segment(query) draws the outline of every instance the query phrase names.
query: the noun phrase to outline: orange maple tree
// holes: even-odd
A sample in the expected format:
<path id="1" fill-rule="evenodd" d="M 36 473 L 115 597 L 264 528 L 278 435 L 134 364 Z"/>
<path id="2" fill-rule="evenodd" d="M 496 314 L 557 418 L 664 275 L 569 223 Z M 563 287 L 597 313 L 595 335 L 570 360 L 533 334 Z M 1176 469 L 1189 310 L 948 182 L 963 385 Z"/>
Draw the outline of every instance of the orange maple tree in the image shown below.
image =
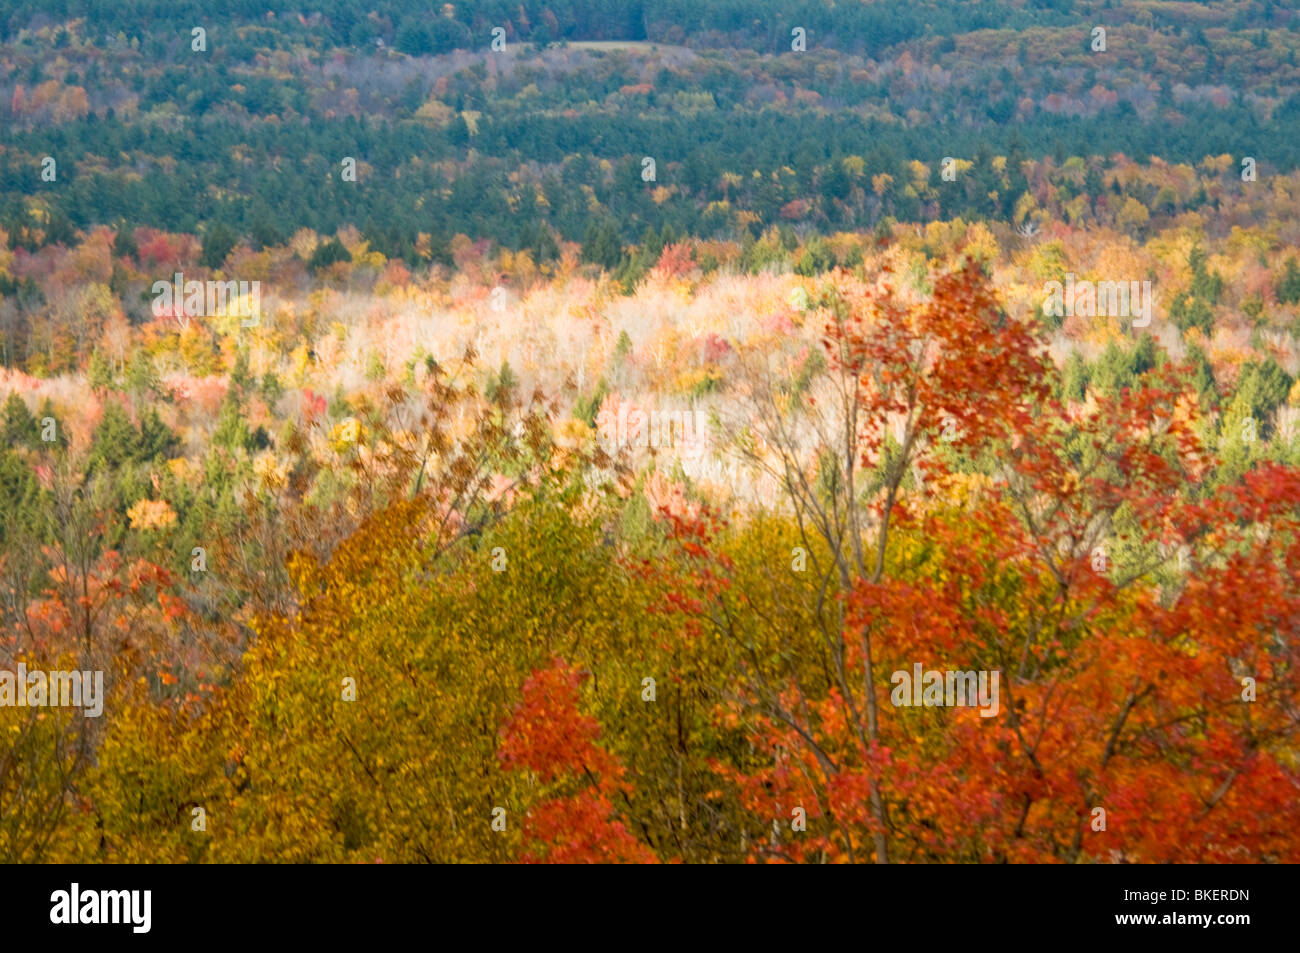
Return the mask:
<path id="1" fill-rule="evenodd" d="M 614 807 L 612 798 L 625 796 L 633 789 L 624 779 L 624 768 L 616 758 L 596 744 L 600 729 L 595 719 L 579 710 L 579 688 L 587 675 L 556 657 L 550 666 L 533 672 L 523 684 L 520 703 L 503 728 L 498 757 L 505 770 L 530 770 L 549 793 L 529 809 L 524 826 L 524 849 L 519 859 L 526 863 L 656 862 L 656 856 L 630 833 Z"/>
<path id="2" fill-rule="evenodd" d="M 843 581 L 817 639 L 758 651 L 760 637 L 744 619 L 756 596 L 735 584 L 720 525 L 704 517 L 671 521 L 678 589 L 665 604 L 685 616 L 680 636 L 736 645 L 735 691 L 719 706 L 719 717 L 745 729 L 755 749 L 771 757 L 760 765 L 714 764 L 748 809 L 774 821 L 772 837 L 751 843 L 751 859 L 806 861 L 1212 862 L 1299 859 L 1300 779 L 1296 762 L 1300 602 L 1300 470 L 1272 463 L 1211 494 L 1201 480 L 1217 463 L 1197 437 L 1196 403 L 1173 366 L 1151 372 L 1139 387 L 1073 411 L 1047 396 L 1047 371 L 1034 329 L 1002 314 L 977 271 L 970 267 L 937 279 L 931 301 L 904 307 L 890 289 L 871 289 L 840 278 L 825 343 L 847 419 L 838 483 L 799 469 L 793 450 L 787 459 L 787 491 L 813 542 L 826 551 L 822 592 Z M 889 672 L 911 673 L 917 663 L 929 670 L 1000 675 L 1000 700 L 987 707 L 891 703 Z M 954 454 L 930 436 L 944 417 L 955 420 Z M 806 829 L 789 822 L 803 811 Z"/>

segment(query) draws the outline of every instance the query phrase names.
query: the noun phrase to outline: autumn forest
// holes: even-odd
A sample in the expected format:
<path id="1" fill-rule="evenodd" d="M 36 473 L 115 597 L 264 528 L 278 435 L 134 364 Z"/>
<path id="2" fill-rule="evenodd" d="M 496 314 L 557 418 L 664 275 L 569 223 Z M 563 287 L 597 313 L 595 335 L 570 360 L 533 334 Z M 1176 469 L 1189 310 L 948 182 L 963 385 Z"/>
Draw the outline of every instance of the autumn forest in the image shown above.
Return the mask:
<path id="1" fill-rule="evenodd" d="M 1300 863 L 1300 12 L 1273 0 L 995 0 L 973 4 L 922 0 L 485 0 L 481 3 L 0 0 L 0 855 L 5 863 L 809 863 L 1054 864 Z"/>

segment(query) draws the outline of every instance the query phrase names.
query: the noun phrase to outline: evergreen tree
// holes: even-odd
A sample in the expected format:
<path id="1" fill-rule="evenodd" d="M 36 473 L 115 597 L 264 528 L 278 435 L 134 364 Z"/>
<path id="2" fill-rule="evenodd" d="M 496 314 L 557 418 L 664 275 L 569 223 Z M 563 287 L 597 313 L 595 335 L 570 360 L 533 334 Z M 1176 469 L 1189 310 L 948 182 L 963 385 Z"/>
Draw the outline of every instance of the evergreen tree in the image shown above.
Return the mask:
<path id="1" fill-rule="evenodd" d="M 623 250 L 616 227 L 611 221 L 606 220 L 598 224 L 593 222 L 589 226 L 582 245 L 582 260 L 598 265 L 610 272 L 619 265 L 623 257 Z"/>
<path id="2" fill-rule="evenodd" d="M 346 248 L 336 237 L 317 246 L 308 263 L 308 269 L 314 273 L 322 269 L 339 262 L 349 262 L 353 259 Z"/>
<path id="3" fill-rule="evenodd" d="M 223 222 L 216 222 L 204 232 L 200 262 L 203 266 L 214 269 L 220 268 L 237 243 L 238 237 L 234 230 Z"/>
<path id="4" fill-rule="evenodd" d="M 1300 303 L 1300 268 L 1295 257 L 1287 259 L 1284 273 L 1277 286 L 1277 297 L 1279 302 L 1286 304 L 1293 304 Z"/>
<path id="5" fill-rule="evenodd" d="M 37 423 L 26 404 L 17 393 L 11 392 L 3 407 L 3 437 L 2 442 L 5 447 L 37 447 L 40 442 L 40 435 Z"/>

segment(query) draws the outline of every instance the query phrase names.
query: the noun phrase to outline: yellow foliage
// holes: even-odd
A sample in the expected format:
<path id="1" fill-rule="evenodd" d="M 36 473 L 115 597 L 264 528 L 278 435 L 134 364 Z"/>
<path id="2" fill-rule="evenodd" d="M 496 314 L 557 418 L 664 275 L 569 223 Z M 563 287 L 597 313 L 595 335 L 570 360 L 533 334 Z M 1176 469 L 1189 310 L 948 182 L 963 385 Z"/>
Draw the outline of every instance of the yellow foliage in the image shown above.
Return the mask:
<path id="1" fill-rule="evenodd" d="M 126 511 L 132 528 L 139 530 L 150 530 L 165 529 L 175 525 L 177 520 L 177 515 L 165 500 L 151 500 L 146 498 L 139 501 Z"/>

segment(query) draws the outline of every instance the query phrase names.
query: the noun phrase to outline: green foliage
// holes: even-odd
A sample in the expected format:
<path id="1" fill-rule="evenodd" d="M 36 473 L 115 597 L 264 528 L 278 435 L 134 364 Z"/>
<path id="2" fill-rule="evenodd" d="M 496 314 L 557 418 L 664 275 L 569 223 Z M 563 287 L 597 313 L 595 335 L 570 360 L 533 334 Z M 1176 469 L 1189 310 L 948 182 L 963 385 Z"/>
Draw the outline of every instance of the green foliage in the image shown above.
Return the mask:
<path id="1" fill-rule="evenodd" d="M 1300 303 L 1300 268 L 1295 257 L 1291 257 L 1287 261 L 1284 273 L 1277 283 L 1276 295 L 1279 302 L 1285 304 L 1295 304 Z"/>
<path id="2" fill-rule="evenodd" d="M 1179 291 L 1171 301 L 1169 313 L 1179 328 L 1185 330 L 1195 327 L 1208 336 L 1213 331 L 1213 312 L 1209 303 L 1184 291 Z"/>
<path id="3" fill-rule="evenodd" d="M 1213 373 L 1212 367 L 1206 354 L 1199 346 L 1190 345 L 1187 352 L 1186 361 L 1192 368 L 1192 383 L 1204 407 L 1219 403 L 1219 394 Z"/>
<path id="4" fill-rule="evenodd" d="M 1251 361 L 1242 367 L 1233 399 L 1226 417 L 1235 419 L 1252 418 L 1257 422 L 1259 436 L 1265 440 L 1273 434 L 1272 417 L 1275 411 L 1286 399 L 1295 381 L 1270 356 L 1265 362 Z"/>
<path id="5" fill-rule="evenodd" d="M 260 392 L 263 398 L 270 406 L 274 406 L 283 395 L 284 389 L 278 377 L 274 372 L 268 371 L 263 375 L 259 387 Z"/>
<path id="6" fill-rule="evenodd" d="M 0 443 L 9 448 L 20 447 L 37 448 L 40 443 L 40 428 L 24 401 L 15 393 L 11 392 L 4 405 L 0 425 Z"/>
<path id="7" fill-rule="evenodd" d="M 1200 246 L 1195 246 L 1190 253 L 1188 263 L 1192 273 L 1190 292 L 1193 297 L 1201 299 L 1212 305 L 1217 303 L 1224 287 L 1224 279 L 1216 272 L 1209 272 L 1206 266 L 1207 257 L 1204 251 Z"/>
<path id="8" fill-rule="evenodd" d="M 742 268 L 747 272 L 755 273 L 774 268 L 780 270 L 789 267 L 790 261 L 788 251 L 778 230 L 772 228 L 757 241 L 749 240 L 745 243 L 740 260 Z"/>
<path id="9" fill-rule="evenodd" d="M 0 509 L 0 545 L 12 543 L 14 537 L 36 532 L 43 518 L 39 506 L 40 498 L 39 487 L 33 472 L 17 453 L 4 447 L 0 452 L 0 497 L 6 502 Z"/>
<path id="10" fill-rule="evenodd" d="M 257 448 L 257 444 L 243 417 L 233 388 L 223 400 L 215 429 L 212 436 L 212 444 L 216 447 L 221 447 L 233 453 L 239 451 L 250 452 Z"/>
<path id="11" fill-rule="evenodd" d="M 308 269 L 314 273 L 339 262 L 349 262 L 353 259 L 346 248 L 336 237 L 318 245 L 312 254 L 308 262 Z"/>
<path id="12" fill-rule="evenodd" d="M 36 415 L 36 423 L 40 436 L 38 447 L 42 449 L 53 449 L 66 450 L 69 444 L 69 436 L 66 430 L 65 419 L 56 413 L 52 401 L 46 397 Z M 47 422 L 52 422 L 52 428 L 54 440 L 48 442 L 45 438 Z"/>
<path id="13" fill-rule="evenodd" d="M 1258 295 L 1253 295 L 1242 302 L 1242 311 L 1248 316 L 1257 324 L 1261 321 L 1264 313 L 1265 304 L 1263 298 Z"/>
<path id="14" fill-rule="evenodd" d="M 218 221 L 210 226 L 203 235 L 200 263 L 207 268 L 217 269 L 221 268 L 226 258 L 238 242 L 238 236 L 232 228 L 223 222 Z"/>
<path id="15" fill-rule="evenodd" d="M 132 260 L 138 258 L 139 250 L 134 235 L 134 228 L 127 226 L 122 226 L 117 229 L 114 239 L 113 250 L 114 255 Z"/>
<path id="16" fill-rule="evenodd" d="M 1144 334 L 1132 348 L 1125 351 L 1112 340 L 1090 371 L 1083 384 L 1090 383 L 1105 394 L 1118 394 L 1121 390 L 1136 386 L 1142 375 L 1164 363 L 1165 359 L 1164 351 L 1157 351 L 1154 338 Z M 1078 378 L 1070 382 L 1073 387 L 1078 387 Z"/>
<path id="17" fill-rule="evenodd" d="M 609 219 L 598 223 L 593 221 L 589 226 L 582 242 L 582 259 L 587 262 L 598 265 L 604 269 L 611 271 L 617 267 L 623 259 L 623 248 L 621 244 L 617 227 Z"/>
<path id="18" fill-rule="evenodd" d="M 485 394 L 490 402 L 499 406 L 506 406 L 513 402 L 518 396 L 517 392 L 519 384 L 518 379 L 507 361 L 503 361 L 498 371 L 489 381 L 485 389 Z"/>
<path id="19" fill-rule="evenodd" d="M 1072 351 L 1069 356 L 1063 369 L 1061 379 L 1061 393 L 1063 400 L 1078 402 L 1084 401 L 1091 374 L 1088 364 L 1077 351 Z"/>
<path id="20" fill-rule="evenodd" d="M 590 395 L 584 397 L 580 396 L 575 405 L 574 416 L 591 427 L 595 427 L 597 414 L 603 401 L 610 391 L 608 383 L 602 376 Z"/>
<path id="21" fill-rule="evenodd" d="M 614 366 L 618 366 L 622 364 L 633 349 L 633 343 L 626 330 L 621 330 L 618 338 L 616 342 L 612 357 L 612 362 Z"/>
<path id="22" fill-rule="evenodd" d="M 128 365 L 126 375 L 126 382 L 127 390 L 132 394 L 138 397 L 159 392 L 160 382 L 154 363 L 146 351 L 141 349 L 136 351 Z"/>
<path id="23" fill-rule="evenodd" d="M 92 389 L 103 391 L 109 389 L 113 386 L 114 381 L 111 368 L 109 364 L 97 350 L 92 354 L 87 373 L 87 377 Z"/>
<path id="24" fill-rule="evenodd" d="M 117 471 L 132 465 L 159 463 L 174 455 L 179 446 L 179 438 L 161 419 L 154 408 L 149 408 L 142 414 L 139 429 L 135 427 L 124 409 L 116 402 L 110 401 L 106 406 L 102 418 L 92 434 L 90 451 L 87 462 L 87 472 L 92 474 L 107 471 Z"/>
<path id="25" fill-rule="evenodd" d="M 235 361 L 230 373 L 231 388 L 236 389 L 242 393 L 249 391 L 253 387 L 254 383 L 250 368 L 248 352 L 247 347 L 241 347 L 236 350 Z"/>
<path id="26" fill-rule="evenodd" d="M 1195 326 L 1208 336 L 1213 332 L 1213 308 L 1221 296 L 1224 286 L 1224 279 L 1216 272 L 1210 272 L 1206 265 L 1207 257 L 1201 246 L 1195 246 L 1190 253 L 1188 263 L 1191 273 L 1191 279 L 1188 289 L 1179 292 L 1170 304 L 1170 315 L 1183 331 Z"/>
<path id="27" fill-rule="evenodd" d="M 825 239 L 815 235 L 804 247 L 795 265 L 794 269 L 797 274 L 810 277 L 825 272 L 836 266 L 835 256 Z"/>

